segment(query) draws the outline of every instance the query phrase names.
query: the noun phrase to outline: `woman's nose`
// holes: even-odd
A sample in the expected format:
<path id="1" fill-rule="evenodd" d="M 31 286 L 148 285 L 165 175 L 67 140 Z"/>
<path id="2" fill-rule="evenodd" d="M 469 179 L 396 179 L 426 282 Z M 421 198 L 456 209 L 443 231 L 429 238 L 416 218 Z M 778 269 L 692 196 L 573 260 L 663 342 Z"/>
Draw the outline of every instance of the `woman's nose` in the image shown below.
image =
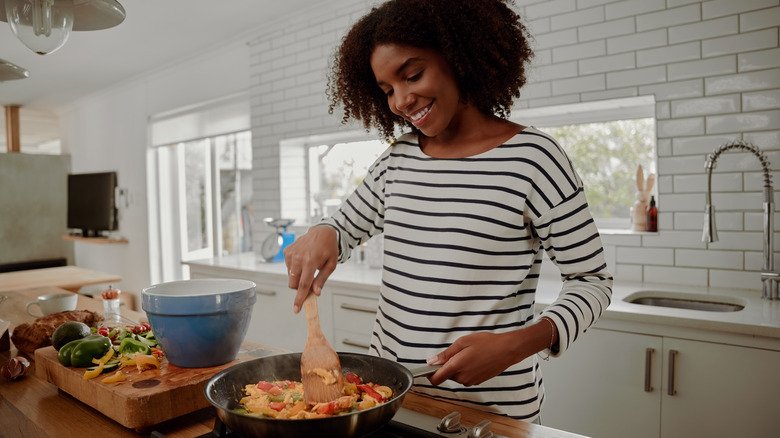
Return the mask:
<path id="1" fill-rule="evenodd" d="M 411 107 L 414 101 L 414 97 L 412 93 L 407 92 L 398 90 L 394 93 L 395 100 L 395 106 L 397 111 L 402 113 Z"/>

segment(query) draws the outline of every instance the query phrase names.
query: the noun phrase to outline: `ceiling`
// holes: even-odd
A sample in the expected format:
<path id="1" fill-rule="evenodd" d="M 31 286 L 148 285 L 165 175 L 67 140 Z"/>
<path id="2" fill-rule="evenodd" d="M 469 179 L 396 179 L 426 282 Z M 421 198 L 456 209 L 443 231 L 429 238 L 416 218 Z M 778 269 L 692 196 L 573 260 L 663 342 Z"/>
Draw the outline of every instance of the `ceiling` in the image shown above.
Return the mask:
<path id="1" fill-rule="evenodd" d="M 159 69 L 244 37 L 249 37 L 262 29 L 262 25 L 285 17 L 303 8 L 309 8 L 321 1 L 303 0 L 119 0 L 127 14 L 125 21 L 114 28 L 98 31 L 72 32 L 66 44 L 56 52 L 43 56 L 35 54 L 19 41 L 5 22 L 0 22 L 0 58 L 27 69 L 30 75 L 28 79 L 0 82 L 0 106 L 20 105 L 21 129 L 24 143 L 26 120 L 56 120 L 55 111 L 76 99 L 153 70 Z M 4 117 L 0 117 L 0 134 L 5 132 Z M 5 135 L 1 135 L 0 144 L 4 148 Z"/>

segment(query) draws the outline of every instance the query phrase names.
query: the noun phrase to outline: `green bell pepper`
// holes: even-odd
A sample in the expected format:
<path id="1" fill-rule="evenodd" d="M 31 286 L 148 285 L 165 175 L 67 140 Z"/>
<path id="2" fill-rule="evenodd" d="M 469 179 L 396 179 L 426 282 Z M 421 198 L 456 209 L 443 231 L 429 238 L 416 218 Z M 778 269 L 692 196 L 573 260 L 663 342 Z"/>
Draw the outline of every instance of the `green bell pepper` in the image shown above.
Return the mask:
<path id="1" fill-rule="evenodd" d="M 119 353 L 126 355 L 138 353 L 146 355 L 146 354 L 150 354 L 151 350 L 149 346 L 145 343 L 139 340 L 134 339 L 130 337 L 127 337 L 122 340 L 119 347 Z"/>
<path id="2" fill-rule="evenodd" d="M 60 350 L 58 354 L 58 359 L 61 364 L 66 366 L 81 367 L 88 367 L 93 365 L 92 359 L 99 358 L 105 355 L 109 348 L 111 348 L 111 342 L 109 338 L 99 335 L 91 335 L 82 339 L 78 339 L 65 344 Z"/>

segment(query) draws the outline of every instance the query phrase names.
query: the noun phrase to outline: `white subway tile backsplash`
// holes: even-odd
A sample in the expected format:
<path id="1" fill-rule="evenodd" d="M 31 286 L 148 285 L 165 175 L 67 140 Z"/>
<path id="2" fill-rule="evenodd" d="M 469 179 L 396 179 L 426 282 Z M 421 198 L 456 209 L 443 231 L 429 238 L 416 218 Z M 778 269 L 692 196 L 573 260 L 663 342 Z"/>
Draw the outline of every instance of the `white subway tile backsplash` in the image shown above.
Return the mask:
<path id="1" fill-rule="evenodd" d="M 635 87 L 629 87 L 627 88 L 615 89 L 593 92 L 581 93 L 581 101 L 592 101 L 630 97 L 634 97 L 639 95 L 638 89 Z"/>
<path id="2" fill-rule="evenodd" d="M 760 279 L 760 274 L 756 272 L 743 271 L 739 270 L 717 270 L 713 269 L 709 271 L 709 278 L 710 286 L 721 288 L 748 289 L 760 290 L 762 286 Z"/>
<path id="3" fill-rule="evenodd" d="M 628 52 L 615 55 L 592 58 L 584 59 L 578 61 L 579 71 L 579 75 L 585 75 L 604 72 L 631 69 L 635 67 L 635 54 Z"/>
<path id="4" fill-rule="evenodd" d="M 547 97 L 552 95 L 551 82 L 547 81 L 545 82 L 529 83 L 524 86 L 521 90 L 521 98 L 526 99 L 531 99 L 543 97 Z"/>
<path id="5" fill-rule="evenodd" d="M 705 196 L 703 193 L 699 194 L 678 194 L 663 194 L 663 211 L 670 212 L 704 212 Z"/>
<path id="6" fill-rule="evenodd" d="M 641 14 L 643 13 L 661 10 L 665 8 L 665 0 L 625 0 L 607 4 L 605 5 L 606 15 L 608 20 Z"/>
<path id="7" fill-rule="evenodd" d="M 779 5 L 777 0 L 741 0 L 737 1 L 733 0 L 711 0 L 702 2 L 702 15 L 703 19 L 708 19 L 760 9 Z"/>
<path id="8" fill-rule="evenodd" d="M 621 246 L 633 246 L 637 247 L 641 246 L 641 236 L 636 234 L 601 234 L 601 238 L 604 245 Z"/>
<path id="9" fill-rule="evenodd" d="M 656 235 L 646 235 L 642 236 L 642 241 L 643 247 L 685 248 L 704 248 L 707 246 L 701 240 L 701 233 L 693 231 L 667 230 L 663 230 Z"/>
<path id="10" fill-rule="evenodd" d="M 673 118 L 687 117 L 701 115 L 713 114 L 732 113 L 740 110 L 741 101 L 739 94 L 717 96 L 673 101 L 671 102 L 671 113 Z"/>
<path id="11" fill-rule="evenodd" d="M 691 135 L 700 135 L 705 133 L 704 117 L 692 117 L 694 118 L 659 120 L 656 124 L 658 137 L 662 138 L 667 137 L 673 137 Z"/>
<path id="12" fill-rule="evenodd" d="M 752 252 L 748 251 L 744 252 L 744 256 L 745 260 L 744 265 L 744 269 L 750 271 L 762 271 L 764 268 L 764 260 L 763 251 L 757 252 Z M 774 257 L 774 265 L 773 269 L 776 271 L 780 271 L 780 254 L 775 250 Z M 778 242 L 777 237 L 775 237 L 775 242 Z"/>
<path id="13" fill-rule="evenodd" d="M 612 2 L 616 0 L 577 0 L 577 8 L 579 9 L 583 9 L 588 8 L 599 5 L 604 5 L 604 4 Z"/>
<path id="14" fill-rule="evenodd" d="M 698 212 L 678 212 L 674 213 L 674 228 L 680 230 L 695 230 L 701 234 L 703 232 L 704 214 L 703 209 Z M 718 231 L 743 231 L 743 213 L 728 212 L 722 213 L 716 211 L 716 223 Z"/>
<path id="15" fill-rule="evenodd" d="M 776 47 L 778 43 L 778 27 L 717 38 L 710 39 L 702 41 L 702 57 L 708 57 L 717 56 L 725 54 L 737 53 Z"/>
<path id="16" fill-rule="evenodd" d="M 536 35 L 532 43 L 534 49 L 544 49 L 573 44 L 578 42 L 576 29 L 563 29 L 565 30 L 555 31 L 549 33 L 539 34 Z"/>
<path id="17" fill-rule="evenodd" d="M 636 16 L 636 21 L 637 31 L 642 31 L 664 27 L 679 25 L 687 23 L 696 22 L 701 20 L 701 9 L 698 4 L 694 4 L 660 11 Z"/>
<path id="18" fill-rule="evenodd" d="M 652 67 L 638 68 L 631 70 L 607 72 L 607 88 L 617 88 L 657 83 L 666 81 L 666 66 L 654 66 Z"/>
<path id="19" fill-rule="evenodd" d="M 582 76 L 571 79 L 562 79 L 552 81 L 552 87 L 553 95 L 560 95 L 581 92 L 604 90 L 606 85 L 605 74 L 594 74 L 596 75 Z"/>
<path id="20" fill-rule="evenodd" d="M 580 42 L 617 36 L 622 35 L 633 34 L 635 31 L 635 22 L 633 17 L 626 18 L 615 20 L 584 26 L 578 27 L 578 35 Z"/>
<path id="21" fill-rule="evenodd" d="M 712 203 L 716 208 L 717 211 L 725 212 L 729 211 L 738 212 L 744 212 L 753 210 L 758 211 L 762 211 L 763 193 L 759 192 L 717 193 L 712 193 Z M 713 173 L 713 179 L 719 176 Z"/>
<path id="22" fill-rule="evenodd" d="M 676 26 L 668 28 L 669 36 L 669 43 L 672 44 L 690 41 L 723 36 L 738 33 L 738 16 L 734 15 L 729 17 Z"/>
<path id="23" fill-rule="evenodd" d="M 751 12 L 741 14 L 739 18 L 740 32 L 745 32 L 758 29 L 777 26 L 780 21 L 780 6 L 768 9 L 763 9 Z"/>
<path id="24" fill-rule="evenodd" d="M 525 7 L 525 14 L 527 18 L 536 19 L 542 17 L 547 17 L 569 12 L 576 10 L 576 4 L 575 0 L 549 0 L 542 3 L 529 5 Z"/>
<path id="25" fill-rule="evenodd" d="M 605 21 L 605 13 L 603 7 L 593 7 L 591 8 L 578 10 L 574 12 L 560 14 L 550 17 L 550 25 L 553 30 L 557 30 L 565 28 L 580 26 Z"/>
<path id="26" fill-rule="evenodd" d="M 744 133 L 743 138 L 744 140 L 757 146 L 764 150 L 780 148 L 780 131 L 764 131 L 762 132 L 756 132 Z"/>
<path id="27" fill-rule="evenodd" d="M 735 55 L 714 58 L 676 63 L 668 64 L 669 80 L 678 80 L 719 75 L 737 73 L 737 60 Z"/>
<path id="28" fill-rule="evenodd" d="M 676 7 L 689 4 L 696 3 L 701 3 L 702 0 L 667 0 L 667 7 Z"/>
<path id="29" fill-rule="evenodd" d="M 674 224 L 673 219 L 673 213 L 669 212 L 659 212 L 658 217 L 658 229 L 662 231 L 665 230 L 669 230 L 673 229 Z"/>
<path id="30" fill-rule="evenodd" d="M 692 80 L 672 82 L 662 84 L 641 86 L 639 90 L 640 95 L 654 95 L 656 100 L 668 100 L 703 96 L 704 92 L 703 80 L 699 79 L 692 79 Z"/>
<path id="31" fill-rule="evenodd" d="M 674 265 L 674 250 L 670 248 L 654 248 L 632 247 L 623 247 L 617 246 L 617 258 L 621 263 L 634 264 Z"/>
<path id="32" fill-rule="evenodd" d="M 656 151 L 659 156 L 668 156 L 672 155 L 672 150 L 671 148 L 672 140 L 668 138 L 663 139 L 656 139 Z"/>
<path id="33" fill-rule="evenodd" d="M 674 176 L 664 175 L 657 178 L 657 182 L 658 192 L 662 194 L 665 193 L 671 193 L 674 191 L 673 180 Z"/>
<path id="34" fill-rule="evenodd" d="M 780 69 L 772 69 L 739 74 L 708 78 L 705 78 L 705 93 L 708 95 L 750 91 L 775 88 L 780 88 Z"/>
<path id="35" fill-rule="evenodd" d="M 744 72 L 771 68 L 780 67 L 780 48 L 771 49 L 737 54 L 739 72 Z"/>
<path id="36" fill-rule="evenodd" d="M 576 61 L 569 61 L 571 62 L 566 62 L 542 66 L 537 66 L 531 69 L 529 73 L 530 77 L 534 78 L 535 81 L 548 81 L 553 79 L 557 79 L 577 76 L 578 67 Z"/>
<path id="37" fill-rule="evenodd" d="M 742 111 L 751 111 L 773 109 L 780 108 L 780 89 L 775 89 L 773 90 L 765 90 L 757 92 L 745 93 L 742 94 Z"/>
<path id="38" fill-rule="evenodd" d="M 527 29 L 531 35 L 535 35 L 547 33 L 553 30 L 558 30 L 551 28 L 551 22 L 550 17 L 546 17 L 533 20 L 529 21 L 525 23 Z"/>
<path id="39" fill-rule="evenodd" d="M 712 135 L 696 137 L 681 137 L 672 139 L 672 149 L 674 155 L 689 155 L 694 154 L 698 155 L 712 153 L 721 145 L 732 142 L 737 139 L 739 139 L 739 135 L 735 134 L 725 134 L 723 135 Z"/>
<path id="40" fill-rule="evenodd" d="M 651 49 L 640 50 L 636 51 L 636 58 L 637 66 L 643 67 L 644 66 L 666 64 L 688 60 L 699 59 L 701 55 L 701 45 L 699 41 L 691 42 Z"/>
<path id="41" fill-rule="evenodd" d="M 536 99 L 532 99 L 528 100 L 528 107 L 540 107 L 554 105 L 559 105 L 576 103 L 580 102 L 579 94 L 572 94 L 552 97 Z"/>
<path id="42" fill-rule="evenodd" d="M 656 119 L 662 120 L 663 119 L 667 119 L 671 117 L 671 106 L 669 101 L 662 102 L 656 103 Z M 671 151 L 671 140 L 669 140 L 669 151 Z"/>
<path id="43" fill-rule="evenodd" d="M 697 193 L 706 192 L 707 177 L 703 172 L 704 168 L 702 164 L 702 168 L 690 169 L 698 174 L 689 175 L 674 175 L 674 189 L 676 193 Z M 731 173 L 725 174 L 720 172 L 712 176 L 712 190 L 716 192 L 741 192 L 743 188 L 743 179 L 741 173 Z M 705 160 L 701 160 L 703 165 Z"/>
<path id="44" fill-rule="evenodd" d="M 762 250 L 762 232 L 743 232 L 721 231 L 719 229 L 718 233 L 719 241 L 707 244 L 709 248 L 719 250 Z"/>
<path id="45" fill-rule="evenodd" d="M 642 271 L 643 273 L 642 265 L 634 265 L 617 263 L 615 273 L 614 271 L 613 276 L 616 280 L 630 282 L 642 282 Z"/>
<path id="46" fill-rule="evenodd" d="M 744 264 L 743 253 L 738 251 L 693 250 L 689 249 L 675 249 L 675 266 L 728 269 L 742 269 Z"/>
<path id="47" fill-rule="evenodd" d="M 645 265 L 643 273 L 644 281 L 656 283 L 666 283 L 696 286 L 707 286 L 707 269 L 697 268 L 664 267 L 659 266 Z"/>
<path id="48" fill-rule="evenodd" d="M 552 49 L 552 58 L 553 62 L 560 62 L 579 59 L 583 59 L 593 57 L 602 56 L 606 54 L 606 41 L 602 40 L 598 40 L 589 42 L 560 47 L 556 47 Z"/>
<path id="49" fill-rule="evenodd" d="M 634 51 L 642 49 L 667 45 L 667 34 L 666 29 L 659 29 L 634 34 L 609 38 L 607 40 L 607 53 L 611 54 L 629 51 Z"/>
<path id="50" fill-rule="evenodd" d="M 776 128 L 780 125 L 780 110 L 773 110 L 769 111 L 763 111 L 744 113 L 740 113 L 718 116 L 706 116 L 706 133 L 719 133 L 739 131 L 766 130 Z"/>

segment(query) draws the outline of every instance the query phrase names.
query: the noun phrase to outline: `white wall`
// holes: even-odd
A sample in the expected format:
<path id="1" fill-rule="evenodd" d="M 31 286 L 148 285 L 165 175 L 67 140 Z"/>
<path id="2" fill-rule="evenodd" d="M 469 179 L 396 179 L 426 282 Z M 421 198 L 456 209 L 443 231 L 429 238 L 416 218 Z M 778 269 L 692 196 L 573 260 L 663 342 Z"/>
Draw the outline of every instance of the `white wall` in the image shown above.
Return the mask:
<path id="1" fill-rule="evenodd" d="M 657 103 L 659 234 L 603 236 L 617 279 L 759 289 L 758 272 L 761 268 L 761 181 L 757 160 L 746 154 L 726 154 L 720 158 L 713 182 L 721 242 L 706 245 L 700 239 L 705 186 L 703 166 L 706 154 L 730 139 L 750 140 L 767 152 L 776 169 L 780 163 L 780 56 L 777 27 L 780 22 L 780 0 L 545 0 L 518 0 L 514 3 L 535 36 L 534 82 L 527 85 L 517 107 L 530 107 L 653 94 Z M 282 139 L 353 129 L 339 125 L 339 114 L 329 116 L 324 92 L 327 67 L 334 48 L 345 31 L 374 1 L 336 0 L 268 28 L 250 43 L 253 127 L 255 212 L 258 218 L 281 214 L 283 197 L 279 189 L 286 170 L 280 167 L 279 143 Z M 257 232 L 255 246 L 259 246 L 263 233 Z"/>
<path id="2" fill-rule="evenodd" d="M 249 85 L 248 49 L 244 42 L 226 42 L 225 46 L 202 55 L 161 69 L 98 94 L 79 100 L 60 113 L 63 130 L 63 148 L 71 154 L 72 172 L 117 170 L 120 186 L 128 189 L 132 202 L 128 209 L 122 211 L 118 232 L 130 242 L 125 245 L 102 245 L 75 243 L 75 263 L 83 267 L 121 275 L 123 279 L 120 288 L 138 293 L 143 288 L 150 285 L 149 238 L 146 174 L 146 157 L 148 146 L 148 125 L 150 116 L 179 108 L 246 91 Z"/>

